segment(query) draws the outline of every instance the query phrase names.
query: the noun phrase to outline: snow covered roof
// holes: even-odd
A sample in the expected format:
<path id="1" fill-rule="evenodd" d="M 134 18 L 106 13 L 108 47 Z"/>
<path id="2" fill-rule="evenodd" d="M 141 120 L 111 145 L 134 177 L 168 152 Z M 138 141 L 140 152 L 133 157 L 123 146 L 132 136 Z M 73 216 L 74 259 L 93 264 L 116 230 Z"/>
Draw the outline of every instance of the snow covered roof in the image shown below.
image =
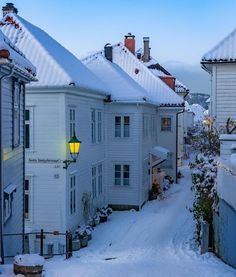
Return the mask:
<path id="1" fill-rule="evenodd" d="M 202 122 L 204 119 L 204 114 L 205 110 L 201 105 L 197 104 L 194 104 L 190 105 L 190 107 L 191 111 L 195 114 L 194 118 L 194 122 Z"/>
<path id="2" fill-rule="evenodd" d="M 149 58 L 151 59 L 147 62 L 143 62 L 144 65 L 148 67 L 153 74 L 158 77 L 172 76 L 175 77 L 175 92 L 185 92 L 185 93 L 189 91 L 189 89 L 183 84 L 174 76 L 161 65 L 157 60 L 152 57 Z M 136 50 L 136 54 L 143 54 L 143 50 L 141 47 L 137 52 Z"/>
<path id="3" fill-rule="evenodd" d="M 5 36 L 1 30 L 0 31 L 0 51 L 2 50 L 6 50 L 8 51 L 10 55 L 9 54 L 8 60 L 27 75 L 31 79 L 35 79 L 34 77 L 36 74 L 36 69 L 32 64 L 31 62 L 27 60 L 22 52 Z"/>
<path id="4" fill-rule="evenodd" d="M 108 88 L 111 93 L 111 100 L 119 102 L 119 101 L 134 102 L 132 101 L 139 102 L 155 102 L 147 99 L 147 92 L 126 73 L 116 64 L 109 61 L 105 58 L 103 52 L 99 52 L 98 54 L 92 55 L 81 60 L 97 77 L 103 81 Z"/>
<path id="5" fill-rule="evenodd" d="M 159 102 L 161 106 L 183 106 L 185 101 L 180 97 L 171 89 L 160 79 L 155 76 L 146 66 L 121 43 L 119 43 L 113 46 L 113 61 L 117 64 L 128 74 L 141 86 L 147 91 L 149 98 L 154 98 Z"/>
<path id="6" fill-rule="evenodd" d="M 17 15 L 9 12 L 2 20 L 0 24 L 1 25 L 1 29 L 4 33 L 20 50 L 24 52 L 27 57 L 37 68 L 38 73 L 37 77 L 39 81 L 31 86 L 65 86 L 72 85 L 87 89 L 104 92 L 104 85 L 97 79 L 95 75 L 88 70 L 76 57 L 45 32 L 39 28 L 33 25 L 24 19 Z"/>
<path id="7" fill-rule="evenodd" d="M 236 29 L 233 31 L 221 41 L 213 48 L 202 57 L 202 61 L 201 61 L 203 64 L 209 62 L 213 63 L 216 62 L 235 62 L 236 60 Z"/>

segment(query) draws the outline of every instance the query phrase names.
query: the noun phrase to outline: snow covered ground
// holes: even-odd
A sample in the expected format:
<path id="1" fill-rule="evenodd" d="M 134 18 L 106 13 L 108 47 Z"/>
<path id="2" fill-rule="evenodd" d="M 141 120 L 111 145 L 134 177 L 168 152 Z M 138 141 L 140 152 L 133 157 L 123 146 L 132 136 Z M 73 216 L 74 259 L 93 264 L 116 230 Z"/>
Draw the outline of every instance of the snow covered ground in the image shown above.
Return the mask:
<path id="1" fill-rule="evenodd" d="M 236 271 L 222 262 L 212 254 L 200 255 L 197 250 L 194 250 L 192 242 L 194 226 L 191 216 L 186 207 L 191 205 L 193 197 L 190 190 L 191 182 L 190 173 L 188 167 L 184 167 L 182 171 L 185 177 L 181 179 L 181 183 L 173 186 L 166 194 L 163 200 L 155 200 L 146 204 L 140 212 L 133 211 L 121 212 L 114 212 L 107 223 L 100 224 L 93 232 L 93 238 L 88 247 L 74 253 L 74 257 L 69 260 L 64 261 L 62 257 L 58 257 L 48 261 L 45 264 L 45 277 L 76 277 L 80 276 L 93 277 L 146 277 L 150 276 L 173 277 L 200 277 L 208 277 L 212 276 L 217 277 L 227 277 L 236 276 Z M 4 266 L 2 276 L 13 276 L 11 270 L 11 266 Z"/>

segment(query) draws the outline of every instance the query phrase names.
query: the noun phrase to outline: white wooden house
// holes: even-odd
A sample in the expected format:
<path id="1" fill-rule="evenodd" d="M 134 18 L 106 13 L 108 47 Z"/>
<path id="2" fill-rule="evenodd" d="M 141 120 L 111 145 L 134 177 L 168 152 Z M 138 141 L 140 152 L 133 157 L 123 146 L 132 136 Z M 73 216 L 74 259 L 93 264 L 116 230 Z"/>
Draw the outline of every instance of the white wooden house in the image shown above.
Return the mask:
<path id="1" fill-rule="evenodd" d="M 93 213 L 95 209 L 105 204 L 105 173 L 104 99 L 106 95 L 105 86 L 72 54 L 42 30 L 20 17 L 13 10 L 13 13 L 7 13 L 1 23 L 1 29 L 27 56 L 38 68 L 38 82 L 26 87 L 26 173 L 25 184 L 26 188 L 25 217 L 25 225 L 28 231 L 38 231 L 42 229 L 51 232 L 55 231 L 64 232 L 68 230 L 74 231 L 79 225 L 88 220 L 89 215 Z M 66 170 L 62 161 L 69 160 L 68 142 L 75 132 L 78 138 L 82 141 L 80 153 L 77 162 L 71 164 Z M 55 242 L 53 252 L 59 251 L 59 244 Z M 35 244 L 35 251 L 38 251 L 38 241 L 29 243 Z M 47 251 L 47 244 L 44 250 Z"/>
<path id="2" fill-rule="evenodd" d="M 93 73 L 105 83 L 111 93 L 108 101 L 106 101 L 106 142 L 107 164 L 107 182 L 108 204 L 115 208 L 123 209 L 132 208 L 140 209 L 148 198 L 148 192 L 154 179 L 157 164 L 167 160 L 162 166 L 169 175 L 176 179 L 176 134 L 176 113 L 183 109 L 183 100 L 178 96 L 166 85 L 161 80 L 157 78 L 137 59 L 132 55 L 126 47 L 120 44 L 113 46 L 106 44 L 105 50 L 94 54 L 84 59 L 83 62 Z M 126 68 L 135 69 L 143 73 L 141 78 L 147 78 L 147 82 L 151 82 L 155 88 L 152 92 L 145 89 L 129 72 Z M 119 63 L 119 59 L 124 59 L 123 63 Z M 128 67 L 123 68 L 124 63 Z"/>
<path id="3" fill-rule="evenodd" d="M 136 56 L 156 77 L 160 79 L 174 91 L 178 95 L 184 99 L 189 93 L 189 89 L 159 63 L 156 59 L 151 56 L 150 39 L 149 37 L 143 37 L 143 48 L 141 48 L 136 51 Z M 178 130 L 177 143 L 177 154 L 178 166 L 182 166 L 182 160 L 184 153 L 184 137 L 186 137 L 185 129 L 187 124 L 186 119 L 191 118 L 191 114 L 185 109 L 183 113 L 179 113 L 177 119 Z M 126 38 L 125 42 L 128 40 Z"/>
<path id="4" fill-rule="evenodd" d="M 204 69 L 211 74 L 211 94 L 209 106 L 210 114 L 211 118 L 215 120 L 216 126 L 225 130 L 226 122 L 229 117 L 236 121 L 236 115 L 235 111 L 236 101 L 236 93 L 235 95 L 236 86 L 236 29 L 221 41 L 213 48 L 203 56 L 201 62 L 203 69 Z"/>
<path id="5" fill-rule="evenodd" d="M 173 177 L 174 181 L 177 182 L 178 158 L 177 154 L 178 148 L 178 128 L 175 127 L 178 125 L 178 115 L 184 112 L 184 100 L 179 96 L 164 82 L 150 71 L 148 67 L 140 60 L 135 56 L 135 41 L 133 35 L 127 35 L 125 38 L 124 44 L 120 43 L 113 46 L 113 61 L 116 63 L 142 87 L 144 88 L 147 93 L 147 97 L 155 98 L 159 103 L 157 110 L 157 145 L 167 148 L 170 152 L 170 158 L 160 167 L 165 168 L 166 172 Z M 143 112 L 144 121 L 151 122 Z"/>
<path id="6" fill-rule="evenodd" d="M 24 165 L 24 123 L 25 89 L 25 84 L 35 80 L 35 75 L 36 71 L 34 67 L 25 57 L 21 51 L 5 37 L 0 30 L 0 149 L 1 153 L 0 166 L 0 192 L 1 196 L 0 201 L 0 252 L 3 263 L 4 257 L 13 256 L 20 252 L 21 254 L 23 250 L 24 216 L 23 209 L 23 201 L 24 179 L 25 174 Z M 17 236 L 6 236 L 6 234 L 22 234 Z"/>
<path id="7" fill-rule="evenodd" d="M 236 259 L 235 248 L 236 244 L 235 233 L 234 231 L 236 227 L 236 203 L 235 199 L 236 187 L 236 161 L 235 152 L 236 134 L 222 134 L 220 137 L 220 157 L 218 165 L 217 182 L 217 192 L 219 199 L 218 210 L 214 217 L 215 252 L 228 264 L 236 268 Z M 204 55 L 201 61 L 202 67 L 211 74 L 211 94 L 209 102 L 209 110 L 211 118 L 215 122 L 215 126 L 223 132 L 226 133 L 226 123 L 228 118 L 233 119 L 236 123 L 236 36 L 236 29 L 222 40 L 217 45 Z"/>

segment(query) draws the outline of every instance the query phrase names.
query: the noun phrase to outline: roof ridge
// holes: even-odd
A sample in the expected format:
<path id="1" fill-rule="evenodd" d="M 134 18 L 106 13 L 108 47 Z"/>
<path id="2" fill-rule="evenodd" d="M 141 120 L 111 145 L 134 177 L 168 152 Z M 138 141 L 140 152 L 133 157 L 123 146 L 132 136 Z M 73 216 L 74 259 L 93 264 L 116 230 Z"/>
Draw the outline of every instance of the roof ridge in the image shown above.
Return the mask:
<path id="1" fill-rule="evenodd" d="M 213 59 L 209 59 L 205 58 L 206 56 L 215 51 L 225 42 L 231 37 L 232 37 L 232 35 L 236 33 L 236 28 L 234 28 L 229 34 L 222 39 L 213 47 L 202 56 L 201 60 L 202 62 L 210 60 L 211 60 Z"/>
<path id="2" fill-rule="evenodd" d="M 25 26 L 24 21 L 28 22 L 26 23 L 32 25 L 33 27 L 38 29 L 45 34 L 55 41 L 57 44 L 58 42 L 54 39 L 42 29 L 39 27 L 35 25 L 34 25 L 28 21 L 21 17 L 12 13 L 10 13 L 8 14 L 7 13 L 3 19 L 8 15 L 11 14 L 15 19 L 17 19 L 24 28 L 27 33 L 32 37 L 33 37 L 34 40 L 41 48 L 53 62 L 58 68 L 58 69 L 62 71 L 65 76 L 67 76 L 68 79 L 71 79 L 71 78 L 68 74 L 62 67 L 55 59 L 46 49 L 43 45 L 35 36 L 29 29 Z M 71 80 L 71 81 L 72 82 L 74 80 Z M 23 19 L 23 23 L 22 21 Z"/>

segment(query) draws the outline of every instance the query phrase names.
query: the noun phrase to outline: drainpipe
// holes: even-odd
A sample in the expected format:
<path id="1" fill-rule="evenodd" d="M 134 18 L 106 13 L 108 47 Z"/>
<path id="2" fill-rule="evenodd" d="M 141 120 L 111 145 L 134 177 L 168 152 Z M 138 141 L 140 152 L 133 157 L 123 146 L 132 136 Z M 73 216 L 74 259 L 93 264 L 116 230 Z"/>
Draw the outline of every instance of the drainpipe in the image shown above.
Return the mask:
<path id="1" fill-rule="evenodd" d="M 4 186 L 3 181 L 3 134 L 2 130 L 3 122 L 3 112 L 2 114 L 3 109 L 2 105 L 3 101 L 2 92 L 2 83 L 3 79 L 7 78 L 12 76 L 14 72 L 14 65 L 9 65 L 11 64 L 7 65 L 10 69 L 10 72 L 0 77 L 0 150 L 1 154 L 0 165 L 0 240 L 1 260 L 2 258 L 1 263 L 4 264 L 4 252 L 3 233 L 3 226 L 4 222 L 3 215 L 3 203 L 4 199 L 3 196 L 3 192 Z"/>
<path id="2" fill-rule="evenodd" d="M 184 112 L 185 110 L 184 109 L 176 113 L 176 175 L 175 182 L 177 183 L 178 179 L 178 175 L 177 177 L 178 173 L 178 128 L 179 114 L 185 113 Z"/>

